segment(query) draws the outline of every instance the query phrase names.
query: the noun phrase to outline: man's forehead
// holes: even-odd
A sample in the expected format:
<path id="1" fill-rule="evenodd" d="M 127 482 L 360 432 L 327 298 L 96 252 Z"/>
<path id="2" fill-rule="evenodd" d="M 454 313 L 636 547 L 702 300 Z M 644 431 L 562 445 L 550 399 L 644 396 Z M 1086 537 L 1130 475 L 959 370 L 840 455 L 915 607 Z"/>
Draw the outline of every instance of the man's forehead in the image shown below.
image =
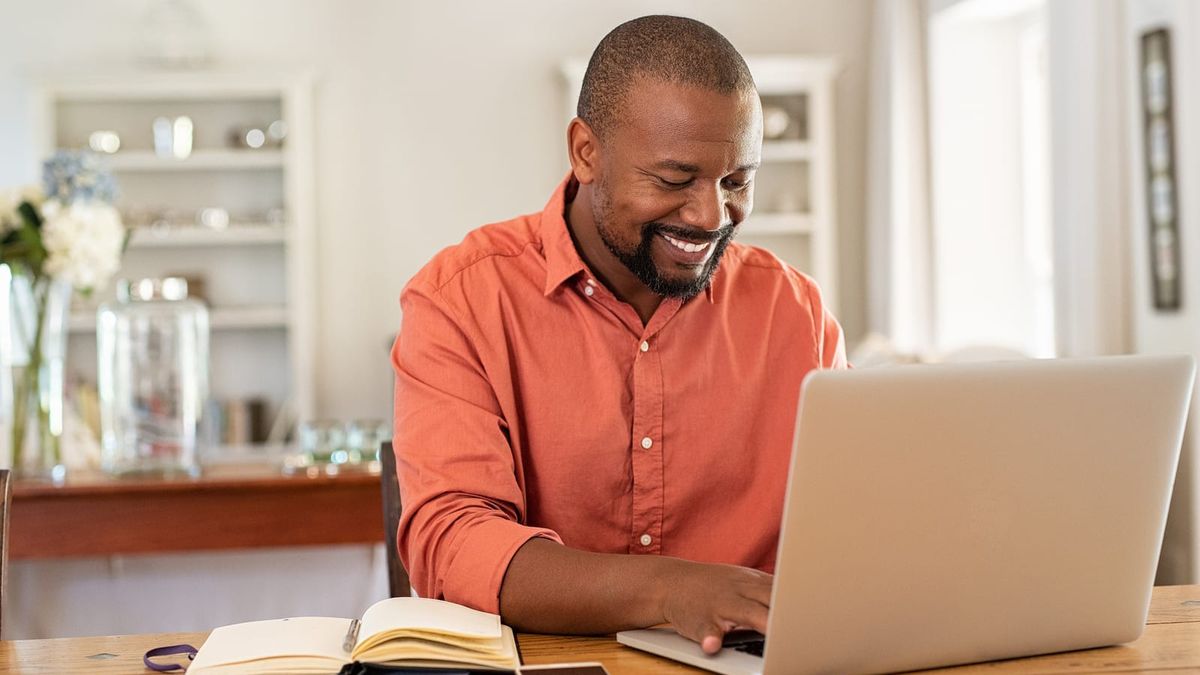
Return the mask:
<path id="1" fill-rule="evenodd" d="M 699 159 L 686 156 L 689 152 L 710 155 L 715 152 L 730 156 L 729 160 L 748 165 L 757 165 L 762 136 L 760 111 L 757 94 L 753 90 L 724 93 L 707 89 L 657 80 L 638 79 L 627 93 L 622 117 L 617 126 L 616 132 L 636 149 L 655 156 L 652 161 L 688 164 Z M 680 170 L 688 170 L 688 166 L 676 166 Z"/>

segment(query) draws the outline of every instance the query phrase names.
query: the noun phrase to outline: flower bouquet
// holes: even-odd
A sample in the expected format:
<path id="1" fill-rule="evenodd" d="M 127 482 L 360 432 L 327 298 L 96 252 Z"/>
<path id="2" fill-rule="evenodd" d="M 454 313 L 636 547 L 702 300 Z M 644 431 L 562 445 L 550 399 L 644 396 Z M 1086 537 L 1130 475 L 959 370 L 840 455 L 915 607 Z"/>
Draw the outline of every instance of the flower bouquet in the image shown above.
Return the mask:
<path id="1" fill-rule="evenodd" d="M 63 429 L 63 388 L 68 316 L 72 291 L 88 294 L 105 284 L 117 270 L 128 235 L 113 204 L 116 193 L 115 180 L 94 155 L 62 150 L 45 162 L 42 186 L 0 192 L 0 402 L 0 416 L 6 428 L 0 435 L 0 466 L 10 464 L 19 475 L 60 480 L 66 475 L 60 446 Z"/>

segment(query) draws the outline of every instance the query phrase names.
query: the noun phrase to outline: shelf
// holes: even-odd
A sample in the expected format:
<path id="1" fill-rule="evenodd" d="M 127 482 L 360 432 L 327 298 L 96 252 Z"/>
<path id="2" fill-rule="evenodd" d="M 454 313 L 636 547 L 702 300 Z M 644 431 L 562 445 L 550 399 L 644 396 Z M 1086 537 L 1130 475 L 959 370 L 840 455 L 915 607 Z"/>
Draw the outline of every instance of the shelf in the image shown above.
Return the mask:
<path id="1" fill-rule="evenodd" d="M 209 170 L 249 170 L 282 168 L 284 161 L 284 154 L 278 150 L 196 150 L 187 159 L 177 159 L 170 157 L 161 157 L 150 151 L 123 151 L 105 158 L 111 168 L 115 171 L 186 171 Z"/>
<path id="2" fill-rule="evenodd" d="M 811 142 L 798 140 L 763 140 L 761 159 L 765 162 L 776 161 L 804 161 L 811 160 L 813 155 Z"/>
<path id="3" fill-rule="evenodd" d="M 767 213 L 765 214 L 753 214 L 741 227 L 743 234 L 750 235 L 777 235 L 800 234 L 811 234 L 813 230 L 812 217 L 804 213 Z"/>
<path id="4" fill-rule="evenodd" d="M 248 306 L 246 307 L 230 307 L 212 308 L 209 312 L 210 329 L 214 331 L 227 331 L 286 328 L 288 324 L 288 312 L 285 306 Z M 73 312 L 69 320 L 69 328 L 71 332 L 94 332 L 96 327 L 96 312 L 82 312 Z"/>
<path id="5" fill-rule="evenodd" d="M 282 244 L 287 242 L 287 229 L 281 225 L 235 225 L 223 230 L 217 230 L 195 226 L 156 228 L 149 227 L 135 228 L 129 243 L 129 249 L 208 247 L 220 246 L 261 245 Z"/>

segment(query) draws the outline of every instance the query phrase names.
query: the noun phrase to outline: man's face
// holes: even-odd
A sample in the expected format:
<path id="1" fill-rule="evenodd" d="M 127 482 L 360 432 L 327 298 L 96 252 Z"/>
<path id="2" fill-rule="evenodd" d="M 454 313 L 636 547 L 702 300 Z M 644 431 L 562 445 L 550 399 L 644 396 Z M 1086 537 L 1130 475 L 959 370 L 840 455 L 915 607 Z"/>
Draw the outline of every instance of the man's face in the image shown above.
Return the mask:
<path id="1" fill-rule="evenodd" d="M 728 95 L 687 86 L 645 79 L 636 82 L 629 93 L 625 117 L 616 123 L 602 143 L 603 150 L 594 188 L 593 215 L 599 234 L 607 249 L 653 292 L 663 296 L 689 298 L 705 289 L 737 227 L 752 211 L 754 174 L 760 162 L 762 132 L 759 99 L 754 91 Z"/>

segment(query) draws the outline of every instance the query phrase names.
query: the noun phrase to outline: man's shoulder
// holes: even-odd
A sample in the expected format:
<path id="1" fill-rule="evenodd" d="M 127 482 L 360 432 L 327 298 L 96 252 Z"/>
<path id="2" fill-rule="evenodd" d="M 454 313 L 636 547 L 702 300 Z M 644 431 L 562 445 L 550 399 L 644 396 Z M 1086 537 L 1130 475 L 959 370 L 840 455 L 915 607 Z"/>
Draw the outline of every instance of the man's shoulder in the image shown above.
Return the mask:
<path id="1" fill-rule="evenodd" d="M 448 247 L 438 252 L 409 282 L 409 286 L 420 286 L 430 290 L 438 290 L 460 278 L 468 270 L 484 266 L 493 268 L 504 263 L 530 254 L 540 257 L 542 244 L 539 232 L 540 213 L 533 213 L 481 226 L 469 232 L 460 243 Z"/>
<path id="2" fill-rule="evenodd" d="M 757 246 L 733 242 L 725 254 L 728 265 L 723 265 L 729 282 L 738 284 L 751 283 L 757 286 L 773 286 L 780 292 L 789 293 L 806 302 L 813 296 L 820 293 L 818 285 L 811 277 L 791 266 L 770 250 Z"/>

